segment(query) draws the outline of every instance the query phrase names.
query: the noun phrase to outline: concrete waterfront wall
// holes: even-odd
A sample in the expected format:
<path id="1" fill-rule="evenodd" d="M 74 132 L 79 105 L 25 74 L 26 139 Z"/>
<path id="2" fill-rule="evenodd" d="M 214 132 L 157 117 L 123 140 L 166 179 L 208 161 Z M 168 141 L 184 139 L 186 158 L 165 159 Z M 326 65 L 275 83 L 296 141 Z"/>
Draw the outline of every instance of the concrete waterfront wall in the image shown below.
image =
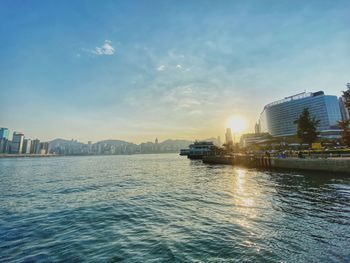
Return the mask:
<path id="1" fill-rule="evenodd" d="M 315 171 L 319 171 L 331 173 L 343 173 L 350 174 L 350 158 L 333 158 L 323 159 L 319 158 L 315 159 L 309 158 L 301 159 L 303 158 L 281 158 L 262 156 L 254 156 L 236 155 L 235 157 L 217 156 L 211 156 L 203 157 L 203 162 L 211 164 L 224 164 L 237 165 L 247 167 L 269 169 L 281 169 L 296 170 Z"/>
<path id="2" fill-rule="evenodd" d="M 336 159 L 338 158 L 322 159 L 305 159 L 289 158 L 285 159 L 271 158 L 271 168 L 279 168 L 295 170 L 321 171 L 325 172 L 346 173 L 350 174 L 350 158 L 342 158 Z"/>
<path id="3" fill-rule="evenodd" d="M 232 165 L 234 164 L 234 160 L 233 157 L 229 156 L 203 156 L 202 160 L 203 160 L 204 163 L 211 164 L 227 164 Z"/>

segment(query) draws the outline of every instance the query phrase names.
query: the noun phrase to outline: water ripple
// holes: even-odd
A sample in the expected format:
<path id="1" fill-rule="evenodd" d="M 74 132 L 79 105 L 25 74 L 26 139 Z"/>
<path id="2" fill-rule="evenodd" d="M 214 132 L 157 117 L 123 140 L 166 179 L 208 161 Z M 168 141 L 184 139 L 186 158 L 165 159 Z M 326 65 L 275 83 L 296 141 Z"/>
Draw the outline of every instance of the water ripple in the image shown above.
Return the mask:
<path id="1" fill-rule="evenodd" d="M 204 165 L 201 161 L 190 161 L 175 155 L 141 155 L 137 156 L 113 156 L 7 159 L 0 159 L 0 262 L 59 262 L 63 261 L 112 262 L 348 262 L 350 255 L 350 178 L 326 174 L 279 173 L 223 166 Z"/>

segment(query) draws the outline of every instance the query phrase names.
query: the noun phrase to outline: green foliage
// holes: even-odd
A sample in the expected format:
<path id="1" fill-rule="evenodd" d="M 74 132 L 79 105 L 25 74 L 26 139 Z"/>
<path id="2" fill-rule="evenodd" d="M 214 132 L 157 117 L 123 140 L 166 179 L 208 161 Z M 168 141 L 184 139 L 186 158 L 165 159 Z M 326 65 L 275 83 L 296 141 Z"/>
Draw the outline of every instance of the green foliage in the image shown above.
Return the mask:
<path id="1" fill-rule="evenodd" d="M 347 86 L 347 90 L 343 91 L 343 96 L 345 99 L 345 103 L 346 107 L 350 110 L 350 83 L 347 83 L 346 88 Z"/>
<path id="2" fill-rule="evenodd" d="M 346 84 L 347 90 L 345 91 L 343 91 L 343 96 L 346 98 L 350 98 L 350 83 L 348 83 Z"/>
<path id="3" fill-rule="evenodd" d="M 299 117 L 294 123 L 297 124 L 297 134 L 298 138 L 303 142 L 301 143 L 306 143 L 310 145 L 316 140 L 319 133 L 317 132 L 317 128 L 320 122 L 320 120 L 316 120 L 315 116 L 311 118 L 310 113 L 308 108 L 305 108 Z"/>
<path id="4" fill-rule="evenodd" d="M 350 121 L 348 120 L 346 121 L 342 121 L 338 122 L 339 126 L 342 131 L 342 138 L 343 142 L 346 146 L 350 147 Z"/>
<path id="5" fill-rule="evenodd" d="M 342 121 L 338 122 L 339 126 L 342 131 L 342 138 L 343 142 L 346 146 L 350 147 L 350 121 L 348 120 L 346 121 Z M 343 91 L 343 96 L 345 99 L 345 104 L 349 111 L 350 111 L 350 83 L 347 83 L 346 88 L 347 86 L 347 90 Z"/>

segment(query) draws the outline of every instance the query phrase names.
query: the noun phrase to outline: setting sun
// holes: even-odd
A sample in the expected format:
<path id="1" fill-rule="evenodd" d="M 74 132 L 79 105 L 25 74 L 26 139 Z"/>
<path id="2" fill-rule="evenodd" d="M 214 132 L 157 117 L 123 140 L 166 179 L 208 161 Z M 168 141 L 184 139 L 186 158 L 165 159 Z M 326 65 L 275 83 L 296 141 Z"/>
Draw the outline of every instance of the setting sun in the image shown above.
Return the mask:
<path id="1" fill-rule="evenodd" d="M 247 127 L 247 123 L 246 119 L 241 116 L 232 116 L 227 120 L 226 127 L 231 128 L 232 132 L 240 132 L 244 131 Z"/>

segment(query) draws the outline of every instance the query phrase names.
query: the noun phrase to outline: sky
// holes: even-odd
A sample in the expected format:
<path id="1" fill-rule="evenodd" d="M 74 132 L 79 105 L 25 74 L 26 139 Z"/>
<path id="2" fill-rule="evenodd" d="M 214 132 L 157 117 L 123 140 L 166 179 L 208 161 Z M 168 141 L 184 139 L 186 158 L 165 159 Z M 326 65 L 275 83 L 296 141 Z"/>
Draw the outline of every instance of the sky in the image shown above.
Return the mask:
<path id="1" fill-rule="evenodd" d="M 223 140 L 226 120 L 233 115 L 243 116 L 248 122 L 247 132 L 252 131 L 262 109 L 268 103 L 300 92 L 324 90 L 326 94 L 339 96 L 350 78 L 350 1 L 325 0 L 305 1 L 285 0 L 187 1 L 183 0 L 143 1 L 67 1 L 37 1 L 1 0 L 0 6 L 0 127 L 23 132 L 27 137 L 49 140 L 56 138 L 77 139 L 84 142 L 89 140 L 120 139 L 134 142 L 153 141 L 157 136 L 161 141 L 168 138 L 179 139 L 197 139 L 220 136 Z"/>

